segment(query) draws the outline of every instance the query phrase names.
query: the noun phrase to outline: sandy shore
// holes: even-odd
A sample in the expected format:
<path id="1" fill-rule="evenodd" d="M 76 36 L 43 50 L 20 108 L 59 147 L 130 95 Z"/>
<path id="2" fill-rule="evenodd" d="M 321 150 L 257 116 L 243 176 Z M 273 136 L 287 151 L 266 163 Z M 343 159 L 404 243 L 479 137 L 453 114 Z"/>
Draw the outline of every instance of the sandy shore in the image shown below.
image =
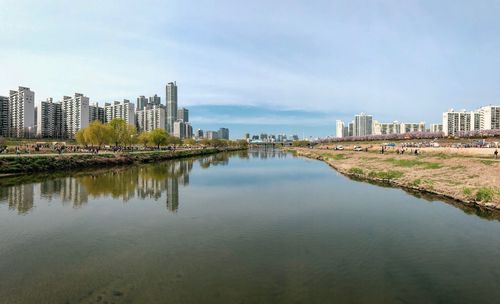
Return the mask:
<path id="1" fill-rule="evenodd" d="M 418 156 L 406 154 L 401 156 L 393 152 L 382 154 L 375 151 L 370 152 L 338 151 L 322 149 L 292 148 L 297 154 L 303 156 L 324 161 L 342 174 L 371 181 L 382 182 L 395 186 L 426 192 L 450 198 L 468 204 L 473 204 L 493 209 L 500 209 L 500 161 L 477 157 L 462 157 L 458 154 L 450 155 L 444 151 L 433 153 L 425 152 Z M 466 156 L 479 156 L 478 153 Z M 428 148 L 435 152 L 434 148 Z"/>

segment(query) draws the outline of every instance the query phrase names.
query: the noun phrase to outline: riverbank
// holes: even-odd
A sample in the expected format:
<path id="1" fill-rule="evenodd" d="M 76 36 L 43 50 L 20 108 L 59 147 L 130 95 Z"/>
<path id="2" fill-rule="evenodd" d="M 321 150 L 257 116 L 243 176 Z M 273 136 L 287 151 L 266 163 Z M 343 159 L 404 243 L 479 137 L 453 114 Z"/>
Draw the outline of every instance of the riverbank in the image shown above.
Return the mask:
<path id="1" fill-rule="evenodd" d="M 0 177 L 18 174 L 45 172 L 51 172 L 69 170 L 84 168 L 97 168 L 138 163 L 149 163 L 173 159 L 200 156 L 218 153 L 228 151 L 235 151 L 243 149 L 235 146 L 235 148 L 215 148 L 171 151 L 155 151 L 147 152 L 125 153 L 90 154 L 50 155 L 32 155 L 29 157 L 9 156 L 0 158 Z"/>
<path id="2" fill-rule="evenodd" d="M 490 159 L 480 159 L 467 157 L 449 156 L 440 154 L 400 155 L 395 153 L 381 154 L 374 152 L 364 152 L 325 150 L 320 149 L 294 148 L 290 150 L 302 156 L 323 161 L 344 175 L 364 180 L 384 183 L 389 185 L 433 194 L 453 199 L 466 204 L 472 204 L 492 209 L 500 209 L 500 162 Z"/>

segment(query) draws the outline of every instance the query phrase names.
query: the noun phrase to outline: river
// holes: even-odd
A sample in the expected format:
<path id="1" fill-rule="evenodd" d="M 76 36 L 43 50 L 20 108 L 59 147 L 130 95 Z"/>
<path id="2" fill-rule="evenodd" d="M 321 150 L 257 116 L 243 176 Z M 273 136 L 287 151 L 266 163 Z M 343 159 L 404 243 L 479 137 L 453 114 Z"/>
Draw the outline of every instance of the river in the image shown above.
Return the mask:
<path id="1" fill-rule="evenodd" d="M 0 184 L 0 303 L 334 303 L 497 303 L 500 296 L 500 224 L 496 214 L 458 206 L 432 197 L 417 197 L 399 189 L 388 188 L 352 180 L 339 174 L 322 162 L 298 157 L 279 151 L 247 151 L 160 163 L 80 172 L 40 175 L 3 179 Z"/>

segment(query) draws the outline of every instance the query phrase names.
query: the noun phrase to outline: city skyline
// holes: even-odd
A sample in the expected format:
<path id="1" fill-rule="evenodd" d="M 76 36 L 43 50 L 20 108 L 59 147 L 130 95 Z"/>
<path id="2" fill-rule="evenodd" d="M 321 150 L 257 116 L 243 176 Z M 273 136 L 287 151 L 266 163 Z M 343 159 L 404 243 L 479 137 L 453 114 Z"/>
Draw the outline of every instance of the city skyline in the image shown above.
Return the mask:
<path id="1" fill-rule="evenodd" d="M 178 101 L 192 110 L 192 125 L 202 123 L 204 129 L 217 129 L 208 117 L 201 117 L 193 112 L 196 106 L 213 113 L 221 107 L 231 107 L 231 115 L 217 113 L 219 123 L 226 125 L 232 121 L 235 138 L 247 132 L 280 132 L 322 136 L 335 134 L 335 119 L 347 120 L 353 113 L 367 112 L 383 121 L 426 121 L 434 124 L 441 120 L 440 113 L 449 109 L 474 109 L 486 104 L 498 104 L 500 93 L 496 83 L 500 76 L 499 62 L 496 55 L 500 42 L 498 33 L 500 6 L 498 2 L 486 1 L 480 6 L 470 2 L 426 1 L 404 3 L 388 2 L 344 2 L 318 1 L 313 4 L 257 1 L 243 4 L 226 1 L 193 4 L 188 1 L 146 1 L 150 5 L 128 2 L 118 6 L 102 1 L 83 1 L 43 3 L 39 1 L 6 1 L 4 6 L 10 8 L 0 12 L 3 23 L 0 35 L 4 43 L 0 49 L 0 66 L 10 72 L 0 74 L 0 91 L 5 92 L 20 85 L 32 88 L 37 92 L 37 100 L 80 92 L 100 103 L 112 100 L 131 99 L 141 95 L 163 94 L 164 79 L 175 79 L 182 84 L 182 97 Z M 266 110 L 295 123 L 267 123 Z M 129 18 L 133 16 L 148 16 L 148 18 Z M 294 110 L 293 118 L 286 114 Z M 295 20 L 302 20 L 299 27 Z"/>

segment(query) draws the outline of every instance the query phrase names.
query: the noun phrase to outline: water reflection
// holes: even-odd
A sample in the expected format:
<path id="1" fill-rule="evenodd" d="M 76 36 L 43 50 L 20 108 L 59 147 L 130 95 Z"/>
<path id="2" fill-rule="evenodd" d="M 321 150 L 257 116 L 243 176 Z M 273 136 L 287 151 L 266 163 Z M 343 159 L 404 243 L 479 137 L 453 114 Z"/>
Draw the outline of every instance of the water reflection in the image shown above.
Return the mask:
<path id="1" fill-rule="evenodd" d="M 164 201 L 166 209 L 171 212 L 176 212 L 179 207 L 179 187 L 189 186 L 189 174 L 196 163 L 202 168 L 209 168 L 213 166 L 225 166 L 229 164 L 229 153 L 221 153 L 197 159 L 189 159 L 170 161 L 154 164 L 106 169 L 89 172 L 83 172 L 69 176 L 61 177 L 53 177 L 45 175 L 25 177 L 12 179 L 10 183 L 8 179 L 2 180 L 2 184 L 7 186 L 0 186 L 0 204 L 7 204 L 9 209 L 16 210 L 20 214 L 28 214 L 35 206 L 34 202 L 39 198 L 47 202 L 57 202 L 77 208 L 84 206 L 91 200 L 102 197 L 111 197 L 115 199 L 121 199 L 126 202 L 134 198 L 145 200 Z M 239 158 L 248 158 L 247 151 L 237 152 Z"/>

